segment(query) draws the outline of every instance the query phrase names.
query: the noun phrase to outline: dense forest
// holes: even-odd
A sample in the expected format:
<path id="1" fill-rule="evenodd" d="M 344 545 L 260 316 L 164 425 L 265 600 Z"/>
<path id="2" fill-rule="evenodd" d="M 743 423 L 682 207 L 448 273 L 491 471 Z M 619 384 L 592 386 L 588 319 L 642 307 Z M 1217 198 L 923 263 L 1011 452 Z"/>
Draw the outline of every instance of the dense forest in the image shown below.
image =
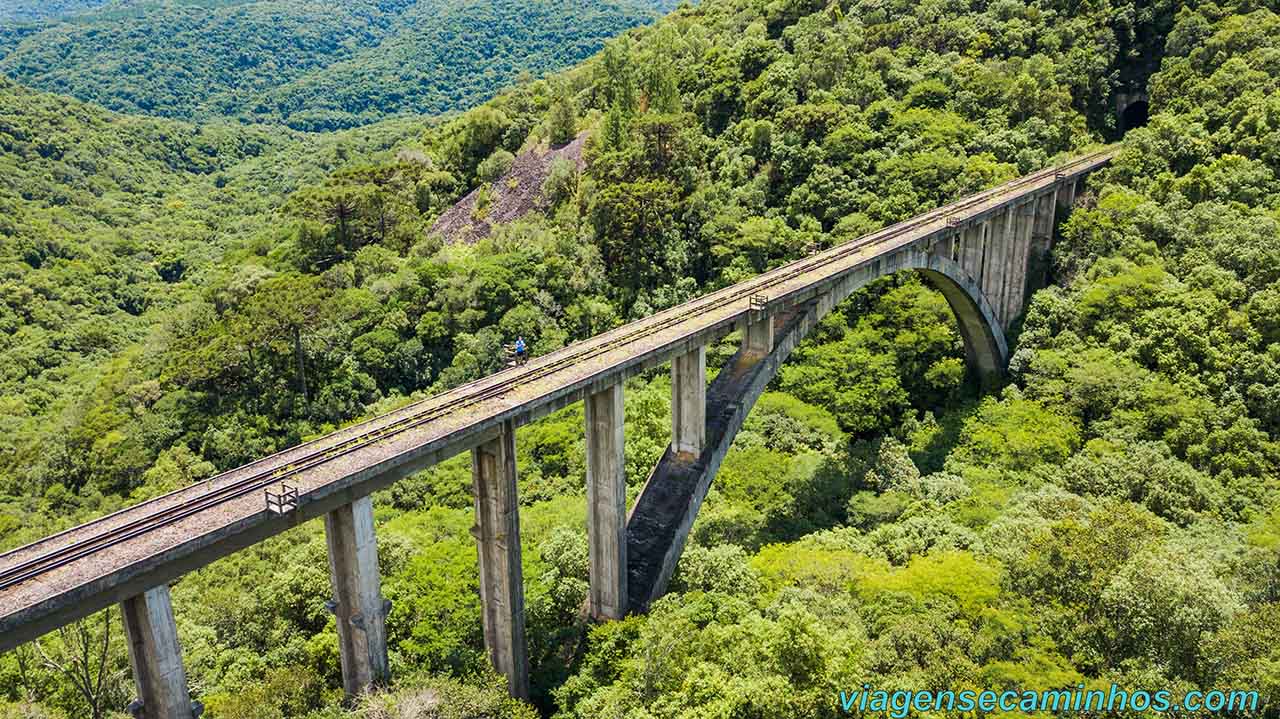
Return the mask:
<path id="1" fill-rule="evenodd" d="M 329 135 L 133 118 L 5 83 L 0 115 L 0 382 L 0 547 L 9 547 L 497 369 L 504 340 L 522 333 L 536 355 L 698 295 L 1118 137 L 1112 94 L 1137 81 L 1150 91 L 1151 123 L 1124 136 L 1114 166 L 1092 178 L 1055 238 L 1052 286 L 1037 293 L 1010 335 L 1013 358 L 1005 385 L 984 394 L 966 379 L 959 336 L 947 303 L 910 274 L 884 279 L 848 300 L 798 349 L 747 420 L 703 508 L 669 594 L 649 614 L 595 627 L 580 623 L 587 564 L 581 406 L 522 427 L 517 437 L 533 704 L 509 701 L 483 655 L 468 458 L 458 457 L 374 496 L 395 686 L 343 708 L 322 527 L 314 522 L 186 576 L 172 588 L 189 679 L 212 719 L 487 717 L 839 717 L 838 691 L 868 684 L 885 689 L 1247 688 L 1280 706 L 1280 71 L 1280 8 L 1273 1 L 912 3 L 875 0 L 708 0 L 613 40 L 584 64 L 541 80 L 528 79 L 466 114 L 440 122 L 405 118 Z M 108 612 L 0 658 L 0 718 L 118 716 L 132 692 L 116 614 Z M 427 230 L 462 195 L 493 182 L 521 149 L 564 142 L 586 132 L 586 169 L 554 164 L 543 189 L 551 204 L 473 244 L 451 244 Z M 628 479 L 633 497 L 669 439 L 669 380 L 662 371 L 630 380 L 626 391 Z M 734 351 L 733 337 L 708 354 L 714 368 Z M 104 645 L 105 664 L 83 660 Z"/>
<path id="2" fill-rule="evenodd" d="M 605 38 L 652 19 L 670 0 L 356 0 L 336 4 L 311 0 L 116 0 L 96 9 L 41 23 L 7 23 L 0 27 L 0 73 L 29 86 L 98 103 L 117 111 L 188 120 L 231 118 L 315 131 L 355 127 L 396 115 L 435 114 L 472 107 L 526 73 L 538 76 L 580 61 L 599 49 Z"/>
<path id="3" fill-rule="evenodd" d="M 19 22 L 27 22 L 66 17 L 100 6 L 111 0 L 0 0 L 0 20 Z"/>

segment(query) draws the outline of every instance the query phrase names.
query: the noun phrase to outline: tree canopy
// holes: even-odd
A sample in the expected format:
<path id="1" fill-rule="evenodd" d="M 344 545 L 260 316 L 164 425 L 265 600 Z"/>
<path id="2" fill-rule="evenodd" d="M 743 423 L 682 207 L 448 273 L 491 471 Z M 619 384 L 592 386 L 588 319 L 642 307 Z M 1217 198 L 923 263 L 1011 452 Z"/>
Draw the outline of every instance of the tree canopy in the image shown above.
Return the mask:
<path id="1" fill-rule="evenodd" d="M 130 117 L 4 82 L 0 92 L 0 260 L 0 546 L 9 547 L 498 369 L 507 340 L 522 334 L 536 356 L 1118 137 L 1115 93 L 1147 88 L 1151 122 L 1125 134 L 1112 167 L 1091 177 L 1053 239 L 1050 286 L 1036 293 L 1009 333 L 1013 357 L 1004 384 L 986 393 L 966 379 L 961 341 L 946 301 L 910 273 L 878 280 L 833 311 L 798 349 L 745 422 L 700 513 L 669 593 L 646 615 L 588 628 L 578 617 L 586 592 L 583 408 L 575 405 L 519 429 L 517 447 L 534 706 L 543 717 L 838 717 L 837 691 L 853 687 L 981 689 L 1109 688 L 1257 689 L 1270 706 L 1280 701 L 1280 213 L 1280 21 L 1274 4 L 1009 2 L 969 5 L 845 0 L 707 0 L 616 38 L 585 63 L 545 80 L 529 79 L 455 118 L 405 118 L 329 134 Z M 344 717 L 322 529 L 313 522 L 184 577 L 172 590 L 188 672 L 214 719 Z M 531 716 L 531 706 L 504 700 L 483 649 L 467 457 L 455 457 L 374 496 L 395 688 L 364 700 L 360 716 L 409 718 L 418 706 L 452 717 Z M 110 644 L 103 692 L 87 697 L 40 658 L 62 662 L 101 637 L 101 618 L 0 660 L 0 716 L 74 717 L 121 708 L 128 693 L 124 646 Z M 461 197 L 505 192 L 511 158 L 561 145 L 572 135 L 585 137 L 582 165 L 559 163 L 545 181 L 555 198 L 473 244 L 430 235 L 435 220 Z M 670 378 L 656 370 L 626 383 L 627 481 L 633 498 L 669 442 Z M 737 347 L 735 336 L 708 348 L 714 373 Z"/>

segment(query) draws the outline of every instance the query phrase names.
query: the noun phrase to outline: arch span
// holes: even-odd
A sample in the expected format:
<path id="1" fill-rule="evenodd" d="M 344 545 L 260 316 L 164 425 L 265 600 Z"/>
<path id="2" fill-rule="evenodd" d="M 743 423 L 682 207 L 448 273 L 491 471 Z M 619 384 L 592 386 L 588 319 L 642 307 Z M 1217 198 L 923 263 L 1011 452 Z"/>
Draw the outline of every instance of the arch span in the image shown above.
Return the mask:
<path id="1" fill-rule="evenodd" d="M 1006 339 L 993 309 L 987 301 L 976 280 L 953 261 L 938 255 L 928 255 L 927 261 L 916 269 L 924 279 L 945 297 L 957 320 L 958 328 L 964 342 L 968 367 L 984 383 L 1001 374 L 1007 365 L 1009 352 Z"/>
<path id="2" fill-rule="evenodd" d="M 772 315 L 774 344 L 767 355 L 751 351 L 744 345 L 725 365 L 707 390 L 705 443 L 699 456 L 677 454 L 669 447 L 651 473 L 627 518 L 627 578 L 628 612 L 642 612 L 664 594 L 701 505 L 722 462 L 752 407 L 791 353 L 823 317 L 854 292 L 875 279 L 906 270 L 918 271 L 929 283 L 943 293 L 956 316 L 971 372 L 984 382 L 1002 372 L 1009 356 L 1004 335 L 976 280 L 950 259 L 908 247 L 882 262 L 873 263 L 868 272 L 852 273 L 806 303 Z"/>

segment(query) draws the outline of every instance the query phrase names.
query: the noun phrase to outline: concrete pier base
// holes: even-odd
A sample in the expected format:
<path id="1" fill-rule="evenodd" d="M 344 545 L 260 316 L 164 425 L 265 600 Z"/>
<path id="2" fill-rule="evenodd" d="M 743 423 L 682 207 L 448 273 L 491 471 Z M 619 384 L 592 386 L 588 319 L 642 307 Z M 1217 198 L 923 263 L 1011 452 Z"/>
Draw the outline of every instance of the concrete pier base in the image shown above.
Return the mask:
<path id="1" fill-rule="evenodd" d="M 169 589 L 167 585 L 161 585 L 124 601 L 121 607 L 131 666 L 139 699 L 130 705 L 129 710 L 138 719 L 193 719 L 201 714 L 202 706 L 191 701 L 177 637 Z"/>
<path id="2" fill-rule="evenodd" d="M 352 698 L 388 680 L 389 674 L 385 620 L 390 605 L 382 598 L 371 497 L 366 496 L 327 514 L 325 520 L 333 600 L 329 605 L 336 618 L 344 689 L 348 697 Z"/>
<path id="3" fill-rule="evenodd" d="M 585 402 L 589 552 L 589 615 L 596 620 L 619 619 L 626 615 L 627 603 L 626 517 L 626 471 L 624 445 L 624 401 L 622 384 L 615 385 L 589 396 Z"/>
<path id="4" fill-rule="evenodd" d="M 980 277 L 982 295 L 987 297 L 1003 328 L 1003 319 L 1000 315 L 997 299 L 1000 295 L 1000 284 L 1003 278 L 1002 268 L 1005 258 L 1005 246 L 1011 231 L 1009 224 L 1012 219 L 1012 208 L 1006 208 L 983 224 L 986 228 L 982 269 Z"/>
<path id="5" fill-rule="evenodd" d="M 706 429 L 706 359 L 705 346 L 700 346 L 689 352 L 673 357 L 671 362 L 672 376 L 672 449 L 675 454 L 694 457 L 700 454 L 705 443 Z"/>
<path id="6" fill-rule="evenodd" d="M 1047 193 L 1035 198 L 1035 225 L 1033 233 L 1036 239 L 1051 240 L 1054 232 L 1056 217 L 1056 208 L 1055 193 Z"/>
<path id="7" fill-rule="evenodd" d="M 515 698 L 529 698 L 529 687 L 518 505 L 516 477 L 514 426 L 508 421 L 503 426 L 500 436 L 473 449 L 473 492 L 475 504 L 476 522 L 473 532 L 477 542 L 480 574 L 480 587 L 485 643 L 495 670 L 507 678 L 509 693 Z"/>

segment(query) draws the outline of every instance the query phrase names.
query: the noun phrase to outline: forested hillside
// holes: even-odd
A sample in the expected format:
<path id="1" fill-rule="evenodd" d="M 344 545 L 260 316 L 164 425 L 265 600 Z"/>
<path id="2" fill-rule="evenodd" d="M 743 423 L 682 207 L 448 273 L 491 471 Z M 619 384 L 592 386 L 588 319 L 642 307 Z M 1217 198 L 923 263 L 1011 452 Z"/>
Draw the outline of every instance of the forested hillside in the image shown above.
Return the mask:
<path id="1" fill-rule="evenodd" d="M 119 111 L 190 120 L 208 120 L 221 117 L 289 126 L 300 130 L 329 130 L 352 127 L 403 114 L 438 114 L 479 104 L 526 72 L 538 76 L 581 60 L 598 50 L 604 39 L 651 19 L 670 6 L 667 0 L 537 0 L 485 2 L 474 0 L 360 0 L 338 3 L 305 0 L 116 0 L 96 10 L 39 25 L 8 23 L 0 27 L 0 72 L 29 86 L 91 101 Z"/>
<path id="2" fill-rule="evenodd" d="M 62 412 L 104 368 L 139 350 L 137 344 L 157 328 L 157 319 L 195 296 L 191 280 L 216 266 L 225 253 L 268 232 L 274 212 L 298 186 L 316 182 L 342 162 L 392 145 L 420 127 L 393 124 L 324 137 L 233 126 L 192 126 L 167 121 L 117 116 L 88 105 L 0 82 L 0 200 L 0 283 L 5 298 L 0 308 L 0 344 L 6 360 L 0 376 L 4 431 L 1 453 L 5 466 L 37 467 L 84 462 L 71 455 L 52 456 L 23 440 Z M 85 442 L 111 442 L 86 426 Z M 15 492 L 14 477 L 6 472 L 0 492 Z"/>
<path id="3" fill-rule="evenodd" d="M 0 114 L 4 217 L 0 222 L 7 446 L 0 450 L 0 546 L 10 547 L 77 520 L 200 478 L 389 407 L 493 372 L 506 339 L 521 333 L 536 355 L 1049 163 L 1115 134 L 1112 92 L 1135 79 L 1150 88 L 1152 122 L 1126 135 L 1114 167 L 1092 178 L 1054 244 L 1054 286 L 1037 293 L 1009 338 L 1015 353 L 1006 385 L 984 396 L 966 380 L 959 337 L 946 301 L 907 274 L 855 294 L 798 349 L 746 422 L 703 508 L 669 594 L 649 614 L 593 628 L 581 625 L 587 562 L 581 406 L 521 428 L 517 443 L 534 707 L 505 700 L 483 654 L 468 459 L 460 456 L 374 497 L 395 687 L 363 701 L 356 716 L 377 717 L 841 717 L 836 692 L 868 685 L 886 689 L 1245 688 L 1280 703 L 1280 23 L 1275 4 L 990 3 L 937 5 L 873 0 L 709 0 L 618 38 L 579 68 L 517 87 L 449 122 L 400 121 L 334 137 L 134 120 L 6 85 L 34 113 Z M 188 674 L 211 719 L 344 717 L 322 527 L 312 523 L 185 577 L 172 589 Z M 0 717 L 79 717 L 123 707 L 130 695 L 124 646 L 110 642 L 101 687 L 82 693 L 52 667 L 76 662 L 78 638 L 103 639 L 102 618 L 0 659 Z M 565 143 L 586 131 L 585 169 L 554 163 L 543 189 L 552 205 L 471 244 L 446 244 L 427 229 L 456 199 L 479 187 L 475 214 L 521 149 Z M 626 445 L 632 497 L 669 440 L 669 380 L 661 370 L 627 383 Z M 733 338 L 708 354 L 714 369 L 733 351 Z M 78 334 L 57 317 L 94 316 Z"/>
<path id="4" fill-rule="evenodd" d="M 7 21 L 24 22 L 69 16 L 104 5 L 108 0 L 0 0 L 0 20 Z"/>

